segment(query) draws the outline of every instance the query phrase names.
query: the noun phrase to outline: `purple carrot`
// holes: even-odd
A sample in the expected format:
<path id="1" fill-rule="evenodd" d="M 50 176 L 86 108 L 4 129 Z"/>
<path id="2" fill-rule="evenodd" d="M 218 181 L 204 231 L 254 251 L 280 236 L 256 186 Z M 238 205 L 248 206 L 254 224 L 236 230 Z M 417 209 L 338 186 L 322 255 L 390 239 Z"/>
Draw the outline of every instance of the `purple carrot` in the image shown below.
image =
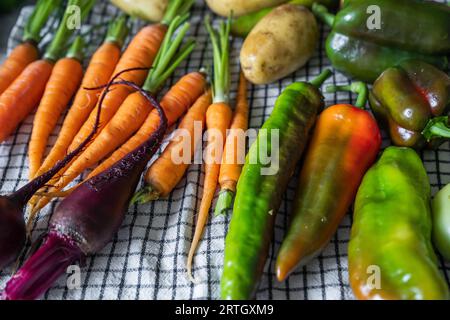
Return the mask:
<path id="1" fill-rule="evenodd" d="M 7 284 L 2 296 L 5 299 L 13 300 L 24 299 L 35 299 L 47 291 L 56 279 L 65 272 L 66 268 L 88 255 L 98 252 L 110 241 L 121 225 L 126 214 L 129 203 L 147 163 L 159 147 L 167 128 L 167 119 L 160 105 L 150 94 L 131 83 L 125 81 L 109 82 L 107 91 L 111 85 L 122 84 L 128 85 L 139 91 L 157 110 L 160 116 L 160 122 L 157 130 L 151 135 L 149 139 L 110 168 L 83 183 L 61 202 L 50 220 L 48 232 L 43 244 L 25 263 Z"/>

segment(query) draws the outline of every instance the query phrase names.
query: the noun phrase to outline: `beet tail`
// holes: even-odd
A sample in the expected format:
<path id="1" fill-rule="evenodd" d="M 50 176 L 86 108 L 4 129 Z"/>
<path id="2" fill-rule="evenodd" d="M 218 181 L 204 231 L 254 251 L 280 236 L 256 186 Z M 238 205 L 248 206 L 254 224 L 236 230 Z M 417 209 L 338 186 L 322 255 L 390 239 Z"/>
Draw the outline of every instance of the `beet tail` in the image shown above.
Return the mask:
<path id="1" fill-rule="evenodd" d="M 26 262 L 19 271 L 11 278 L 2 294 L 2 299 L 7 300 L 27 300 L 36 299 L 48 290 L 57 278 L 64 274 L 69 266 L 74 264 L 82 258 L 83 254 L 75 242 L 69 238 L 52 231 L 47 237 L 43 244 Z"/>

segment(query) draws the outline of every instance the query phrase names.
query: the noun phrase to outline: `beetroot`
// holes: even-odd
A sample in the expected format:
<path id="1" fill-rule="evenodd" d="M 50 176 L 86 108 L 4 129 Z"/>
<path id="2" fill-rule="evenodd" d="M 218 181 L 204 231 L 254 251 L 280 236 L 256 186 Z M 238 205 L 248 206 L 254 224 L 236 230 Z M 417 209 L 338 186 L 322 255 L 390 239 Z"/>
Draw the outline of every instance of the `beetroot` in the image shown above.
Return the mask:
<path id="1" fill-rule="evenodd" d="M 68 266 L 90 254 L 98 252 L 110 241 L 119 228 L 126 214 L 129 203 L 139 181 L 140 176 L 146 165 L 160 145 L 167 127 L 167 121 L 164 112 L 159 104 L 151 95 L 134 85 L 123 81 L 108 83 L 107 91 L 111 85 L 129 85 L 140 91 L 157 110 L 160 116 L 160 123 L 156 131 L 150 136 L 148 140 L 109 169 L 83 183 L 61 202 L 50 220 L 48 234 L 42 245 L 25 263 L 7 284 L 3 294 L 3 299 L 35 299 L 45 292 L 60 275 L 64 273 Z"/>

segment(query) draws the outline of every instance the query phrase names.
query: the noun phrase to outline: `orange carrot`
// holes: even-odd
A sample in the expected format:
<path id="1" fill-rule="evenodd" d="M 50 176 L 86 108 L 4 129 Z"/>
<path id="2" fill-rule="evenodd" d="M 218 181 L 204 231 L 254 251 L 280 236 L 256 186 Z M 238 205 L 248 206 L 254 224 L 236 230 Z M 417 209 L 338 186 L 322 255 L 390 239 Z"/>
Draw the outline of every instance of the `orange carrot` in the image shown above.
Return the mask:
<path id="1" fill-rule="evenodd" d="M 206 126 L 208 131 L 208 135 L 206 151 L 204 158 L 205 164 L 204 169 L 205 173 L 204 176 L 203 193 L 201 199 L 200 208 L 198 213 L 196 226 L 187 260 L 187 273 L 190 280 L 194 281 L 192 274 L 192 267 L 194 255 L 201 239 L 208 217 L 209 212 L 215 193 L 218 182 L 220 167 L 226 136 L 226 132 L 229 127 L 232 116 L 232 111 L 229 105 L 229 37 L 231 22 L 231 18 L 229 18 L 226 24 L 221 22 L 218 33 L 212 29 L 208 16 L 206 17 L 205 24 L 210 36 L 213 47 L 214 57 L 213 105 L 212 103 L 206 112 Z"/>
<path id="2" fill-rule="evenodd" d="M 125 119 L 120 114 L 105 134 L 101 133 L 102 139 L 99 135 L 93 144 L 88 147 L 81 157 L 74 161 L 56 183 L 52 183 L 53 187 L 49 189 L 49 196 L 42 198 L 32 212 L 39 210 L 50 202 L 52 194 L 56 194 L 82 172 L 85 168 L 98 162 L 90 159 L 100 159 L 99 154 L 105 156 L 116 147 L 109 149 L 111 143 L 117 139 L 111 136 L 120 124 L 120 119 Z M 161 105 L 167 117 L 169 126 L 174 124 L 186 111 L 204 91 L 206 80 L 203 74 L 198 72 L 194 72 L 184 77 L 173 87 L 169 90 L 161 101 Z M 158 128 L 159 122 L 159 115 L 157 110 L 153 110 L 147 117 L 142 125 L 136 133 L 109 157 L 98 166 L 88 177 L 89 178 L 102 172 L 110 167 L 123 157 L 120 155 L 126 155 L 140 145 Z M 152 109 L 150 106 L 139 98 L 140 94 L 137 93 L 129 96 L 129 103 L 138 101 L 142 108 Z M 126 111 L 133 108 L 123 108 L 119 109 Z M 120 144 L 114 143 L 115 147 Z"/>
<path id="3" fill-rule="evenodd" d="M 33 43 L 29 42 L 25 42 L 15 47 L 11 53 L 0 67 L 0 94 L 2 94 L 8 87 L 21 73 L 25 68 L 28 65 L 37 59 L 39 54 L 37 47 Z"/>
<path id="4" fill-rule="evenodd" d="M 53 147 L 36 174 L 37 176 L 47 171 L 66 155 L 68 148 L 74 137 L 96 105 L 101 94 L 102 89 L 92 90 L 88 90 L 84 88 L 95 88 L 107 83 L 112 76 L 115 68 L 120 58 L 121 48 L 128 33 L 127 21 L 125 17 L 120 17 L 111 23 L 105 41 L 96 51 L 93 55 L 82 81 L 81 86 L 76 95 L 62 126 L 57 139 Z"/>
<path id="5" fill-rule="evenodd" d="M 152 64 L 166 34 L 169 29 L 168 25 L 172 25 L 175 29 L 186 19 L 189 11 L 194 1 L 192 0 L 170 0 L 166 12 L 161 23 L 144 27 L 132 40 L 120 61 L 114 73 L 115 74 L 127 69 L 134 68 L 149 68 Z M 117 111 L 127 96 L 135 90 L 128 86 L 117 86 L 107 97 L 104 102 L 100 127 L 97 136 Z M 85 138 L 90 132 L 92 127 L 95 122 L 95 112 L 91 112 L 89 118 L 83 125 L 73 140 L 69 147 L 68 151 L 74 150 Z M 128 81 L 140 86 L 142 85 L 146 77 L 147 72 L 139 71 L 125 73 L 122 79 Z M 176 18 L 179 23 L 172 24 Z"/>
<path id="6" fill-rule="evenodd" d="M 248 118 L 247 83 L 243 73 L 241 70 L 238 91 L 236 99 L 236 105 L 228 134 L 220 167 L 219 182 L 221 189 L 217 202 L 215 213 L 217 215 L 223 213 L 230 208 L 236 190 L 236 186 L 242 170 L 243 159 L 245 155 L 245 132 L 248 128 Z M 238 139 L 244 136 L 244 140 Z"/>
<path id="7" fill-rule="evenodd" d="M 193 83 L 182 88 L 174 86 L 171 90 L 168 91 L 161 101 L 161 105 L 167 117 L 169 126 L 173 125 L 192 105 L 199 96 L 204 92 L 206 83 L 205 76 L 201 73 L 196 72 L 189 74 L 189 78 Z M 125 143 L 119 148 L 109 157 L 98 166 L 88 177 L 92 177 L 109 168 L 123 157 L 145 141 L 156 129 L 158 127 L 159 117 L 157 112 L 154 109 L 147 117 L 138 131 Z"/>
<path id="8" fill-rule="evenodd" d="M 145 26 L 133 39 L 121 58 L 113 74 L 116 74 L 124 70 L 132 68 L 150 68 L 157 53 L 167 29 L 166 25 L 160 24 Z M 128 95 L 134 91 L 130 86 L 117 86 L 107 95 L 103 103 L 99 130 L 97 136 L 116 112 Z M 68 153 L 75 149 L 85 138 L 90 132 L 95 122 L 96 114 L 95 110 L 92 110 L 88 118 L 74 138 L 68 149 Z M 124 81 L 132 82 L 138 85 L 142 85 L 148 72 L 138 70 L 125 73 L 122 77 Z"/>
<path id="9" fill-rule="evenodd" d="M 41 39 L 41 31 L 53 11 L 61 4 L 61 0 L 39 0 L 36 5 L 25 26 L 22 43 L 15 47 L 0 67 L 0 95 L 4 92 L 29 64 L 38 59 L 39 53 L 37 46 Z"/>
<path id="10" fill-rule="evenodd" d="M 137 192 L 133 198 L 133 202 L 144 203 L 168 196 L 179 182 L 189 166 L 189 162 L 175 162 L 173 156 L 176 151 L 178 156 L 183 159 L 187 156 L 183 153 L 186 142 L 186 134 L 190 138 L 189 142 L 190 150 L 189 159 L 192 159 L 197 146 L 202 140 L 202 135 L 196 135 L 196 123 L 201 123 L 200 134 L 203 130 L 205 119 L 206 111 L 212 102 L 211 97 L 211 92 L 209 91 L 201 96 L 189 110 L 182 120 L 178 128 L 177 134 L 173 137 L 171 141 L 160 156 L 151 166 L 147 171 L 145 175 L 145 184 L 144 188 Z"/>
<path id="11" fill-rule="evenodd" d="M 151 52 L 151 64 L 156 55 L 155 48 L 159 49 L 162 39 L 166 33 L 170 34 L 170 38 L 181 23 L 186 20 L 188 12 L 193 3 L 193 0 L 181 1 L 183 0 L 172 0 L 169 4 L 166 14 L 161 24 L 146 27 L 140 31 L 131 43 L 121 59 L 116 69 L 118 72 L 132 68 L 143 68 L 142 61 L 146 59 L 146 53 Z M 130 86 L 118 86 L 108 94 L 103 102 L 102 109 L 100 130 L 104 127 L 114 115 L 131 91 Z M 158 73 L 160 80 L 155 81 L 155 88 L 159 88 L 160 84 L 193 49 L 193 41 L 188 41 L 188 44 L 176 55 L 174 51 L 169 55 L 174 58 L 168 60 L 169 65 L 164 63 L 167 68 Z M 59 172 L 58 176 L 62 176 L 59 182 L 57 175 L 48 183 L 55 186 L 49 190 L 50 194 L 59 190 L 70 182 L 74 177 L 74 170 L 65 175 L 64 173 L 75 160 Z M 89 133 L 89 128 L 95 122 L 94 111 L 81 128 L 69 147 L 68 152 L 76 148 L 80 138 Z M 121 77 L 122 81 L 126 81 L 131 83 L 135 86 L 142 84 L 144 76 L 138 74 L 141 71 L 131 71 Z M 46 197 L 40 200 L 38 205 L 32 209 L 31 214 L 33 215 L 50 201 L 51 197 Z M 124 127 L 123 137 L 127 138 L 134 129 L 135 124 Z M 177 36 L 174 42 L 180 44 L 183 39 L 183 32 L 180 32 L 181 36 Z M 125 110 L 120 114 L 132 114 L 129 110 Z M 117 124 L 117 120 L 121 121 L 125 118 L 118 118 L 113 125 Z M 170 41 L 165 44 L 174 48 Z M 179 13 L 184 15 L 181 17 L 176 15 Z M 77 170 L 80 170 L 80 166 L 76 165 Z M 160 57 L 158 56 L 155 62 L 159 61 Z M 95 150 L 96 153 L 104 148 Z M 150 74 L 147 81 L 152 78 Z M 78 164 L 83 164 L 83 159 Z M 33 199 L 33 206 L 36 201 Z M 147 89 L 145 84 L 143 89 Z M 110 127 L 114 132 L 114 127 Z M 166 24 L 170 24 L 169 28 Z M 189 28 L 188 23 L 186 28 Z"/>
<path id="12" fill-rule="evenodd" d="M 23 71 L 5 91 L 0 97 L 0 142 L 7 138 L 15 129 L 19 124 L 38 104 L 44 92 L 46 84 L 51 74 L 55 62 L 61 58 L 63 49 L 68 40 L 74 31 L 73 28 L 69 28 L 68 19 L 72 19 L 72 10 L 66 10 L 66 11 L 54 38 L 47 49 L 43 59 L 35 61 L 27 66 Z M 85 17 L 92 7 L 95 1 L 93 0 L 69 0 L 67 5 L 69 9 L 74 5 L 79 7 L 81 11 L 81 18 Z"/>
<path id="13" fill-rule="evenodd" d="M 160 24 L 143 27 L 133 39 L 121 57 L 114 71 L 114 75 L 125 70 L 135 68 L 149 68 L 152 64 L 163 38 L 167 28 L 165 25 Z M 97 131 L 91 142 L 95 140 L 98 135 L 113 116 L 130 93 L 134 91 L 130 86 L 117 86 L 106 95 L 102 105 L 102 112 L 100 118 L 100 123 Z M 89 116 L 71 142 L 66 152 L 69 153 L 76 149 L 86 138 L 90 133 L 96 121 L 96 108 L 91 111 Z M 144 82 L 147 72 L 142 70 L 133 70 L 122 75 L 123 80 L 131 82 L 140 85 Z M 42 207 L 49 202 L 50 198 L 43 199 L 40 205 L 33 207 L 35 204 L 38 200 L 34 197 L 29 201 L 32 208 L 32 216 Z M 49 185 L 55 185 L 59 178 L 76 159 L 75 157 L 72 162 L 60 171 L 49 183 Z"/>
<path id="14" fill-rule="evenodd" d="M 0 142 L 8 138 L 17 127 L 20 122 L 23 121 L 39 102 L 45 89 L 45 86 L 51 74 L 54 65 L 49 61 L 45 60 L 38 60 L 28 65 L 27 67 L 20 75 L 6 90 L 0 97 Z"/>
<path id="15" fill-rule="evenodd" d="M 40 166 L 44 154 L 48 139 L 58 120 L 62 112 L 76 91 L 81 81 L 83 73 L 83 68 L 81 62 L 83 58 L 82 50 L 84 43 L 81 37 L 77 37 L 68 53 L 66 58 L 60 59 L 55 65 L 45 88 L 45 90 L 34 119 L 33 128 L 29 145 L 28 156 L 29 154 L 29 178 L 32 180 Z"/>

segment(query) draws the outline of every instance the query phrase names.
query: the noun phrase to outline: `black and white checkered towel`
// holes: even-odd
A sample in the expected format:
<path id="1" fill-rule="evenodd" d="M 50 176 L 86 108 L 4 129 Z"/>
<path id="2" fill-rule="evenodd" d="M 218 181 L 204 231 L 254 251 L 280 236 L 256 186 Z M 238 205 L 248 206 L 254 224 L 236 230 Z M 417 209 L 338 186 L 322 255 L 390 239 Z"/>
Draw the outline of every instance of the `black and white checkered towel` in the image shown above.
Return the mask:
<path id="1" fill-rule="evenodd" d="M 199 205 L 203 184 L 203 174 L 201 165 L 191 165 L 186 175 L 168 199 L 160 200 L 148 205 L 131 207 L 117 235 L 102 251 L 87 260 L 82 270 L 82 280 L 80 289 L 67 289 L 65 276 L 61 278 L 45 295 L 47 299 L 218 299 L 224 248 L 224 242 L 231 216 L 211 217 L 206 227 L 203 239 L 195 257 L 194 273 L 199 283 L 191 284 L 186 277 L 185 263 L 193 232 L 196 210 Z M 350 213 L 346 216 L 332 240 L 320 256 L 292 274 L 285 283 L 277 283 L 274 270 L 275 258 L 285 232 L 296 184 L 297 172 L 284 196 L 275 224 L 274 238 L 257 296 L 260 299 L 354 299 L 348 284 L 347 250 L 351 220 Z M 324 40 L 330 29 L 321 27 L 321 39 L 320 46 L 308 65 L 292 75 L 274 84 L 265 86 L 250 86 L 248 94 L 250 105 L 250 127 L 259 128 L 271 112 L 276 98 L 285 87 L 294 81 L 312 79 L 330 64 L 324 51 Z M 11 192 L 27 182 L 28 172 L 27 146 L 32 126 L 33 114 L 27 118 L 14 135 L 0 145 L 0 184 L 2 193 Z M 197 1 L 191 18 L 192 26 L 190 32 L 197 41 L 197 46 L 190 58 L 177 69 L 168 86 L 188 72 L 212 65 L 211 45 L 202 22 L 208 11 L 203 1 Z M 427 151 L 422 154 L 432 185 L 433 194 L 450 181 L 450 146 L 447 142 L 437 151 Z M 105 0 L 99 0 L 85 24 L 97 25 L 108 21 L 118 14 L 118 10 Z M 231 51 L 232 91 L 234 97 L 236 91 L 239 71 L 239 51 L 242 41 L 234 38 Z M 32 9 L 28 7 L 23 9 L 10 37 L 8 48 L 13 48 L 20 40 L 25 22 Z M 34 239 L 46 229 L 49 217 L 58 202 L 54 202 L 40 214 L 33 233 Z M 102 41 L 105 33 L 105 27 L 90 30 L 89 53 L 93 52 Z M 356 97 L 350 93 L 325 94 L 327 105 L 354 101 Z M 324 84 L 349 84 L 348 78 L 337 72 Z M 0 288 L 4 285 L 9 276 L 9 269 L 0 274 Z M 133 34 L 145 24 L 141 21 L 133 21 Z M 448 281 L 450 276 L 450 264 L 442 265 Z M 48 147 L 52 146 L 60 126 L 54 131 Z M 384 146 L 388 146 L 388 139 L 384 133 Z M 51 38 L 51 27 L 46 41 Z"/>

